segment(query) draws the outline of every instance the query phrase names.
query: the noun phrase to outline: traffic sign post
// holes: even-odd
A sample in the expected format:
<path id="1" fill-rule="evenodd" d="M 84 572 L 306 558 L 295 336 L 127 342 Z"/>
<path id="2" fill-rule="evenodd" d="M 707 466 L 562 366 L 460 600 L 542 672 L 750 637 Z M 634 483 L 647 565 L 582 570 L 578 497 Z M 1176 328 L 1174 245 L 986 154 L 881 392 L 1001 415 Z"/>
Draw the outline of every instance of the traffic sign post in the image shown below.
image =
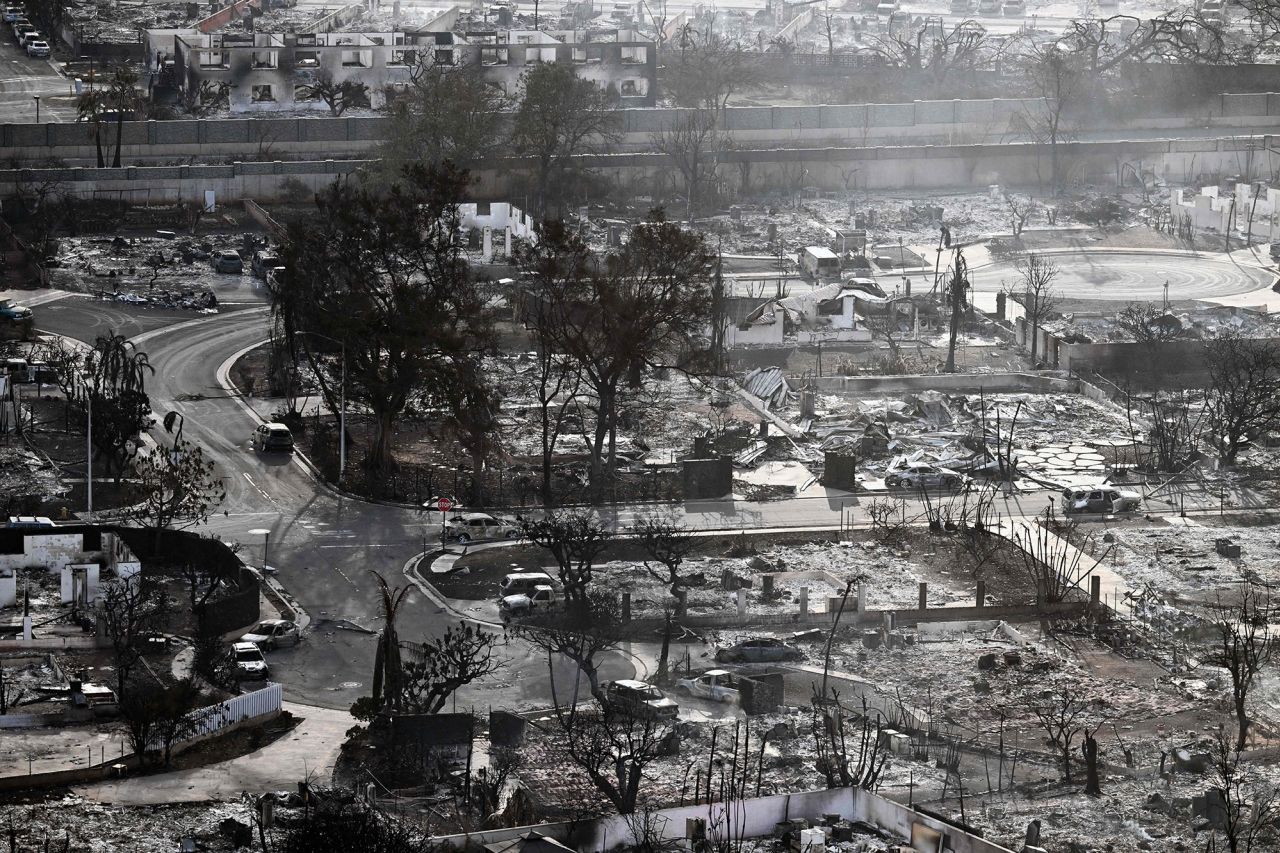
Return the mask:
<path id="1" fill-rule="evenodd" d="M 437 506 L 441 514 L 441 538 L 442 548 L 446 543 L 446 523 L 447 513 L 452 507 L 452 501 L 446 497 L 440 497 L 437 502 Z"/>

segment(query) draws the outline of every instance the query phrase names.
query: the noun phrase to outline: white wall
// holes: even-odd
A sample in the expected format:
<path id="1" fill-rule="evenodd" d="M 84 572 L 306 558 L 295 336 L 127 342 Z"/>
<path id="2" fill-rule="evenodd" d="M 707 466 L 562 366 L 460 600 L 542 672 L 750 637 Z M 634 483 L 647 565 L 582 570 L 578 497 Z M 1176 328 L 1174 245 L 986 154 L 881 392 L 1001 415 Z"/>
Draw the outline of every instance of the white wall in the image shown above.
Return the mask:
<path id="1" fill-rule="evenodd" d="M 723 829 L 732 823 L 734 836 L 745 838 L 770 836 L 776 823 L 789 819 L 805 818 L 814 824 L 827 814 L 838 814 L 847 819 L 871 823 L 907 839 L 911 839 L 913 824 L 942 832 L 948 837 L 946 848 L 954 853 L 1013 853 L 1009 849 L 953 828 L 876 794 L 858 789 L 843 788 L 777 795 L 722 804 L 679 807 L 661 810 L 656 824 L 664 841 L 676 841 L 686 837 L 686 819 L 706 818 L 709 837 L 717 825 Z M 593 825 L 579 824 L 573 837 L 577 849 L 586 853 L 602 853 L 620 844 L 634 844 L 629 822 L 624 816 L 612 815 L 600 819 Z M 519 827 L 432 839 L 446 847 L 461 848 L 468 843 L 489 844 L 525 835 L 533 828 L 569 844 L 571 827 L 567 824 L 546 824 L 533 827 Z"/>
<path id="2" fill-rule="evenodd" d="M 60 590 L 60 600 L 64 605 L 73 602 L 73 579 L 75 570 L 81 568 L 85 569 L 87 585 L 87 601 L 91 604 L 97 600 L 99 588 L 100 574 L 100 569 L 97 563 L 87 563 L 83 564 L 70 564 L 61 569 Z"/>
<path id="3" fill-rule="evenodd" d="M 0 570 L 0 607 L 14 606 L 16 603 L 16 574 L 8 570 Z"/>
<path id="4" fill-rule="evenodd" d="M 31 567 L 44 567 L 51 573 L 57 573 L 69 563 L 78 561 L 84 555 L 82 534 L 34 533 L 23 537 L 23 554 L 0 554 L 0 569 L 21 569 Z"/>

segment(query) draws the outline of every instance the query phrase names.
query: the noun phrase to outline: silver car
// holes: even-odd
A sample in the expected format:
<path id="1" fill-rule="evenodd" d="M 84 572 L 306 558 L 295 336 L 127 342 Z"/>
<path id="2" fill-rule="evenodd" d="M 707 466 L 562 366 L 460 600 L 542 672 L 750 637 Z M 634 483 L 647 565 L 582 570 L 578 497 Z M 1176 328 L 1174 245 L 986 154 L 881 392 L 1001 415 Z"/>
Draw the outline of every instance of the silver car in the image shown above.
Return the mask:
<path id="1" fill-rule="evenodd" d="M 300 641 L 298 626 L 292 621 L 280 619 L 263 620 L 249 632 L 240 638 L 242 642 L 252 643 L 263 649 L 273 649 L 280 646 L 295 645 Z"/>
<path id="2" fill-rule="evenodd" d="M 889 488 L 922 489 L 954 489 L 964 484 L 965 476 L 953 470 L 923 463 L 914 463 L 887 473 L 885 483 Z"/>
<path id="3" fill-rule="evenodd" d="M 1113 486 L 1104 485 L 1088 487 L 1076 487 L 1063 489 L 1063 508 L 1065 513 L 1113 514 L 1140 510 L 1142 506 L 1142 495 L 1135 491 L 1119 489 Z"/>
<path id="4" fill-rule="evenodd" d="M 512 521 L 505 521 L 484 513 L 461 513 L 449 519 L 445 530 L 446 538 L 461 543 L 500 539 L 514 539 L 521 535 L 520 525 Z"/>

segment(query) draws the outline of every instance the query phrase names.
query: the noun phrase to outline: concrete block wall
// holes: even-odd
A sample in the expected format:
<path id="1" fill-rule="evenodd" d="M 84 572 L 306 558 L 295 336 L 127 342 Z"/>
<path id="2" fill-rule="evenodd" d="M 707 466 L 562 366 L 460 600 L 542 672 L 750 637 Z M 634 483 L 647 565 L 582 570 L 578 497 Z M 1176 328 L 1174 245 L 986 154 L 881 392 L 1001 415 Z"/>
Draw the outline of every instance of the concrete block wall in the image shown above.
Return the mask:
<path id="1" fill-rule="evenodd" d="M 796 193 L 797 175 L 804 169 L 803 184 L 831 190 L 843 190 L 849 166 L 859 168 L 859 189 L 902 189 L 971 188 L 997 184 L 1036 186 L 1041 184 L 1048 169 L 1048 148 L 1030 143 L 804 148 L 782 148 L 725 151 L 721 158 L 727 174 L 734 174 L 738 163 L 751 162 L 751 192 L 774 190 Z M 142 203 L 169 203 L 203 197 L 205 190 L 214 190 L 220 203 L 243 198 L 273 199 L 279 197 L 288 178 L 297 177 L 312 191 L 328 186 L 335 176 L 352 173 L 370 164 L 359 160 L 243 162 L 221 166 L 130 167 L 119 169 L 0 170 L 0 194 L 13 193 L 21 183 L 47 178 L 67 183 L 69 191 L 82 196 L 100 195 Z M 1192 141 L 1144 140 L 1069 143 L 1058 148 L 1073 177 L 1105 185 L 1115 182 L 1116 161 L 1142 160 L 1168 181 L 1184 184 L 1209 171 L 1239 173 L 1250 140 L 1230 137 Z M 663 154 L 621 153 L 580 157 L 579 162 L 626 191 L 648 194 L 671 174 L 670 162 Z M 473 170 L 487 199 L 502 200 L 521 189 L 523 163 L 505 160 L 482 164 Z M 1253 151 L 1251 177 L 1280 163 L 1270 152 Z"/>

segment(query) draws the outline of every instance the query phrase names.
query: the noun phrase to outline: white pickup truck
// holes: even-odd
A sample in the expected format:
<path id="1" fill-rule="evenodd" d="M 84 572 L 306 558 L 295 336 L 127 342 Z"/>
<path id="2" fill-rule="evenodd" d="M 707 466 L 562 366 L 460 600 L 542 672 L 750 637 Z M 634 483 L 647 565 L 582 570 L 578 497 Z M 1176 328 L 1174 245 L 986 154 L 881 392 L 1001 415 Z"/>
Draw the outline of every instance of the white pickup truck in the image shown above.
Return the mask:
<path id="1" fill-rule="evenodd" d="M 716 669 L 695 677 L 680 679 L 676 682 L 676 689 L 695 697 L 726 703 L 740 703 L 740 695 L 736 680 L 729 671 Z"/>
<path id="2" fill-rule="evenodd" d="M 499 603 L 500 613 L 504 619 L 526 615 L 537 609 L 556 605 L 559 599 L 553 587 L 546 585 L 536 585 L 530 592 L 503 596 Z"/>

